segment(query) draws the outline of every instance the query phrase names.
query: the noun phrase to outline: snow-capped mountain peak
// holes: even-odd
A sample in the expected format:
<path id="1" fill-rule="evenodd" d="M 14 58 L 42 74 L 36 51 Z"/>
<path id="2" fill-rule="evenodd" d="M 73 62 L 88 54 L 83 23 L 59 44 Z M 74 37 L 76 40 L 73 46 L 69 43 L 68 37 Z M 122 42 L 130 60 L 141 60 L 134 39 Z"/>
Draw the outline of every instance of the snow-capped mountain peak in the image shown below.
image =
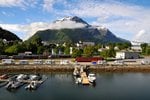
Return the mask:
<path id="1" fill-rule="evenodd" d="M 55 21 L 53 22 L 56 23 L 60 23 L 70 21 L 77 23 L 79 23 L 84 24 L 88 26 L 89 24 L 80 18 L 76 16 L 71 17 L 69 16 L 62 18 Z"/>

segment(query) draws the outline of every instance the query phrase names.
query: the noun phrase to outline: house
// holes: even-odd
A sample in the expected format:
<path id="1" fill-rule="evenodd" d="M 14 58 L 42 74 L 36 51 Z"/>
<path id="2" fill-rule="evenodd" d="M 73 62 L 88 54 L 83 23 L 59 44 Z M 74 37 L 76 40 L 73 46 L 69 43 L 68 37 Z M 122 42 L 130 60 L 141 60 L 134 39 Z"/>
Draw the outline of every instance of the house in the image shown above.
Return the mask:
<path id="1" fill-rule="evenodd" d="M 90 46 L 94 46 L 95 44 L 95 42 L 87 42 L 83 41 L 85 42 L 79 41 L 79 43 L 76 43 L 76 46 L 79 47 Z"/>
<path id="2" fill-rule="evenodd" d="M 142 50 L 141 46 L 142 42 L 140 42 L 132 41 L 131 44 L 132 44 L 131 49 L 132 50 L 134 51 L 141 52 Z"/>
<path id="3" fill-rule="evenodd" d="M 125 51 L 119 51 L 121 52 L 116 52 L 116 59 L 136 59 L 140 58 L 139 52 Z"/>

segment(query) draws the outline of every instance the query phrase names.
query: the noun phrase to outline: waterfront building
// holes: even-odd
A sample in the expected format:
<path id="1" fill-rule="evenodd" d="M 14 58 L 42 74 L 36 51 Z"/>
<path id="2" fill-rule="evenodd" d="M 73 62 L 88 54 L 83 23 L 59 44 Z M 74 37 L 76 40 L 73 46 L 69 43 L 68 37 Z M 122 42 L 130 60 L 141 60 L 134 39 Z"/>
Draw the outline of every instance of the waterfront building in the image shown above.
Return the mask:
<path id="1" fill-rule="evenodd" d="M 139 52 L 135 52 L 127 51 L 118 51 L 120 52 L 116 52 L 116 59 L 136 59 L 140 58 Z"/>

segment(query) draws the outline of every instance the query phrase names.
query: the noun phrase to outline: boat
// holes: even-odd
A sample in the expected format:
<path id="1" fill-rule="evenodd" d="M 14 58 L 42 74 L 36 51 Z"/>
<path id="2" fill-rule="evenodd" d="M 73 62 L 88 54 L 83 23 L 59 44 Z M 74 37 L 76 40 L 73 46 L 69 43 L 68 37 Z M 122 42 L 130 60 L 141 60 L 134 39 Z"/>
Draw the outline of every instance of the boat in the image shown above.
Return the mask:
<path id="1" fill-rule="evenodd" d="M 89 81 L 92 83 L 94 83 L 96 80 L 96 75 L 92 73 L 91 72 L 88 76 Z"/>
<path id="2" fill-rule="evenodd" d="M 42 79 L 42 76 L 39 74 L 35 74 L 37 75 L 31 75 L 29 76 L 29 80 L 34 81 L 38 81 Z"/>
<path id="3" fill-rule="evenodd" d="M 78 67 L 80 68 L 75 67 L 73 74 L 74 75 L 75 83 L 80 84 L 87 85 L 94 84 L 96 80 L 96 75 L 92 73 L 89 73 L 89 66 L 86 66 L 85 70 L 83 67 L 83 66 Z M 78 71 L 78 69 L 79 69 L 79 70 Z"/>
<path id="4" fill-rule="evenodd" d="M 8 89 L 16 89 L 23 85 L 24 85 L 24 83 L 19 81 L 9 81 L 7 85 L 5 87 Z"/>
<path id="5" fill-rule="evenodd" d="M 7 81 L 5 82 L 0 82 L 0 88 L 6 85 L 8 82 Z"/>
<path id="6" fill-rule="evenodd" d="M 0 76 L 0 79 L 8 79 L 8 75 L 6 74 L 4 74 Z"/>
<path id="7" fill-rule="evenodd" d="M 75 67 L 73 73 L 74 76 L 76 76 L 80 74 L 77 68 L 78 67 Z"/>
<path id="8" fill-rule="evenodd" d="M 37 75 L 30 75 L 29 78 L 30 83 L 24 88 L 26 89 L 33 90 L 37 89 L 40 85 L 40 83 L 41 85 L 43 81 L 40 82 L 40 81 L 42 78 L 43 77 L 39 74 L 35 74 Z"/>
<path id="9" fill-rule="evenodd" d="M 8 89 L 16 89 L 25 84 L 23 83 L 25 82 L 21 82 L 26 79 L 27 79 L 27 75 L 21 74 L 17 75 L 16 75 L 10 78 L 8 83 L 5 87 Z"/>
<path id="10" fill-rule="evenodd" d="M 24 74 L 19 74 L 16 79 L 18 81 L 20 81 L 28 79 L 28 76 Z"/>
<path id="11" fill-rule="evenodd" d="M 35 81 L 31 81 L 25 88 L 26 89 L 33 90 L 37 89 L 40 84 L 41 83 L 39 83 Z"/>

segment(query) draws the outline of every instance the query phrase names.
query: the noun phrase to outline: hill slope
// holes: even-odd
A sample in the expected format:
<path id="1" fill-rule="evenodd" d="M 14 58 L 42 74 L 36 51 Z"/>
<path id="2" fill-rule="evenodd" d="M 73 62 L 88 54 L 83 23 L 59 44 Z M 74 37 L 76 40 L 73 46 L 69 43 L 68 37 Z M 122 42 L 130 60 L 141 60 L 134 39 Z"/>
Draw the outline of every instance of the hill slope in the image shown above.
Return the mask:
<path id="1" fill-rule="evenodd" d="M 9 31 L 5 30 L 0 27 L 0 39 L 6 39 L 8 41 L 12 41 L 17 40 L 21 41 L 21 39 L 13 33 Z"/>

